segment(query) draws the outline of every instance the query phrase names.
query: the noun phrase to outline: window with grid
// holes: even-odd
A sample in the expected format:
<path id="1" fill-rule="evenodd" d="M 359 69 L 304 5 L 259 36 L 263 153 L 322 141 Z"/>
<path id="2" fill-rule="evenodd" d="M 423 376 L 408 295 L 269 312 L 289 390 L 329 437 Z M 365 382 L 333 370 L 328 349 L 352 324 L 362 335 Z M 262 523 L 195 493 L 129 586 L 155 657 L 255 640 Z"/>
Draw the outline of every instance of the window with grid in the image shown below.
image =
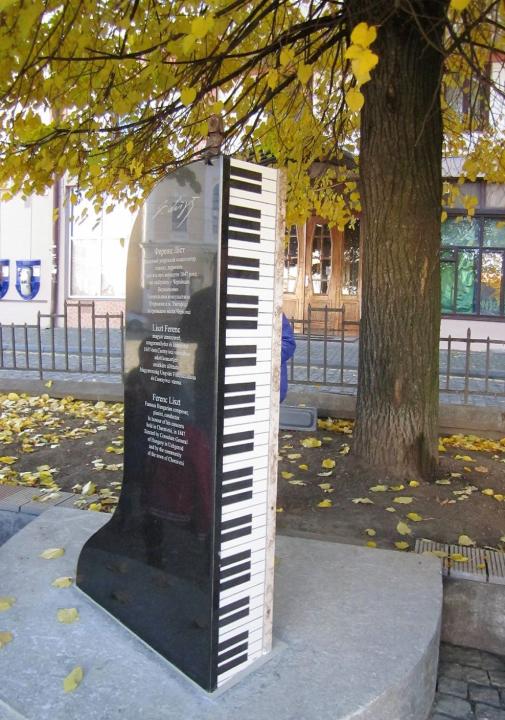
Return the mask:
<path id="1" fill-rule="evenodd" d="M 311 266 L 311 273 L 312 289 L 314 294 L 327 294 L 331 274 L 332 266 L 331 260 L 332 254 L 332 240 L 328 224 L 321 224 L 317 223 L 314 229 L 314 233 L 312 243 Z"/>
<path id="2" fill-rule="evenodd" d="M 442 226 L 441 263 L 441 297 L 442 313 L 500 317 L 505 317 L 504 302 L 505 280 L 505 218 L 479 216 L 472 218 L 449 217 Z"/>
<path id="3" fill-rule="evenodd" d="M 298 230 L 296 226 L 292 225 L 290 229 L 286 229 L 285 249 L 284 256 L 283 289 L 284 292 L 291 293 L 295 292 L 298 274 L 299 249 Z"/>

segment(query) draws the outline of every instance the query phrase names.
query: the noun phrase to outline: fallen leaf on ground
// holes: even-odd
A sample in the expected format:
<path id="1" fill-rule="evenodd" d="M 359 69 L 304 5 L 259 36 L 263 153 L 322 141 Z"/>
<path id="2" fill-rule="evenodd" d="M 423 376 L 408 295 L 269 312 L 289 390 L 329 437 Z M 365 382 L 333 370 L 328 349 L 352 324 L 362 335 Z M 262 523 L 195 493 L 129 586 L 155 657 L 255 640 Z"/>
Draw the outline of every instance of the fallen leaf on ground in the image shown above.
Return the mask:
<path id="1" fill-rule="evenodd" d="M 305 471 L 309 469 L 309 466 L 305 464 L 301 464 L 298 466 L 300 470 L 304 470 Z"/>
<path id="2" fill-rule="evenodd" d="M 369 487 L 370 491 L 375 492 L 384 492 L 388 490 L 388 485 L 375 485 L 377 486 Z"/>
<path id="3" fill-rule="evenodd" d="M 455 455 L 454 458 L 456 460 L 460 460 L 466 462 L 474 462 L 474 459 L 471 457 L 467 455 Z"/>
<path id="4" fill-rule="evenodd" d="M 372 500 L 367 497 L 360 497 L 358 498 L 353 498 L 352 501 L 355 504 L 374 504 Z"/>
<path id="5" fill-rule="evenodd" d="M 64 608 L 57 611 L 57 618 L 60 623 L 66 624 L 70 624 L 74 622 L 79 619 L 79 614 L 76 608 Z"/>
<path id="6" fill-rule="evenodd" d="M 350 450 L 350 446 L 348 445 L 342 445 L 340 451 L 339 449 L 339 454 L 344 455 L 345 455 L 349 454 Z"/>
<path id="7" fill-rule="evenodd" d="M 333 471 L 331 470 L 327 470 L 329 471 L 324 471 L 317 473 L 318 477 L 328 477 L 333 475 Z"/>
<path id="8" fill-rule="evenodd" d="M 325 458 L 321 463 L 322 467 L 329 469 L 334 468 L 336 464 L 335 460 L 329 458 Z"/>
<path id="9" fill-rule="evenodd" d="M 282 478 L 288 480 L 294 476 L 294 474 L 290 472 L 284 471 L 282 471 L 281 474 Z"/>
<path id="10" fill-rule="evenodd" d="M 289 484 L 297 486 L 306 486 L 306 484 L 308 484 L 303 481 L 295 479 L 296 480 L 288 480 Z"/>
<path id="11" fill-rule="evenodd" d="M 400 550 L 405 550 L 409 548 L 409 543 L 408 543 L 404 541 L 398 541 L 394 543 L 395 547 Z"/>
<path id="12" fill-rule="evenodd" d="M 16 601 L 16 598 L 12 596 L 4 596 L 0 597 L 0 611 L 2 612 L 10 609 Z"/>
<path id="13" fill-rule="evenodd" d="M 420 482 L 415 480 L 412 480 L 408 483 L 410 487 L 418 487 L 420 484 Z"/>
<path id="14" fill-rule="evenodd" d="M 294 460 L 299 459 L 303 456 L 299 453 L 292 453 L 285 456 L 290 460 Z"/>
<path id="15" fill-rule="evenodd" d="M 301 441 L 301 445 L 306 448 L 314 448 L 319 447 L 322 445 L 322 441 L 314 437 L 309 437 Z"/>
<path id="16" fill-rule="evenodd" d="M 70 587 L 73 583 L 73 578 L 69 576 L 64 576 L 57 578 L 52 582 L 52 586 L 58 588 L 65 588 Z"/>
<path id="17" fill-rule="evenodd" d="M 473 469 L 477 472 L 482 473 L 488 473 L 488 468 L 483 466 L 477 466 Z"/>
<path id="18" fill-rule="evenodd" d="M 376 536 L 376 532 L 375 530 L 371 528 L 367 528 L 366 530 L 365 528 L 365 533 L 369 536 Z"/>
<path id="19" fill-rule="evenodd" d="M 400 504 L 408 504 L 412 503 L 413 499 L 412 497 L 402 496 L 404 497 L 397 497 L 393 499 L 393 502 Z"/>
<path id="20" fill-rule="evenodd" d="M 323 508 L 327 508 L 332 506 L 332 501 L 328 499 L 327 499 L 320 501 L 317 505 L 317 507 Z"/>
<path id="21" fill-rule="evenodd" d="M 390 486 L 390 489 L 395 492 L 397 492 L 401 491 L 405 489 L 405 485 L 402 484 L 398 485 Z"/>
<path id="22" fill-rule="evenodd" d="M 332 487 L 330 483 L 320 483 L 319 486 L 323 491 L 326 491 L 332 489 Z"/>
<path id="23" fill-rule="evenodd" d="M 276 510 L 277 513 L 281 513 L 284 512 L 284 508 L 280 507 L 277 507 Z"/>
<path id="24" fill-rule="evenodd" d="M 461 477 L 461 473 L 456 472 L 452 472 L 451 471 L 450 476 L 454 478 L 458 478 Z"/>
<path id="25" fill-rule="evenodd" d="M 463 563 L 468 561 L 468 557 L 465 556 L 459 553 L 452 553 L 449 557 L 451 561 Z"/>
<path id="26" fill-rule="evenodd" d="M 83 679 L 83 671 L 81 666 L 77 666 L 64 678 L 63 684 L 64 692 L 72 692 L 79 686 Z"/>
<path id="27" fill-rule="evenodd" d="M 494 494 L 494 490 L 490 488 L 487 488 L 482 490 L 482 494 L 488 496 L 493 496 Z"/>
<path id="28" fill-rule="evenodd" d="M 2 648 L 13 640 L 13 635 L 11 632 L 7 631 L 1 631 L 0 634 L 0 649 Z"/>
<path id="29" fill-rule="evenodd" d="M 419 522 L 423 520 L 423 517 L 420 515 L 414 512 L 407 514 L 407 518 L 415 522 Z"/>
<path id="30" fill-rule="evenodd" d="M 440 479 L 435 481 L 435 483 L 439 485 L 451 485 L 451 480 L 447 479 Z"/>
<path id="31" fill-rule="evenodd" d="M 366 546 L 371 548 L 375 548 L 377 547 L 377 543 L 374 541 L 367 541 Z"/>
<path id="32" fill-rule="evenodd" d="M 458 540 L 458 544 L 464 546 L 475 546 L 476 544 L 475 540 L 474 540 L 467 535 L 463 534 L 459 536 Z"/>
<path id="33" fill-rule="evenodd" d="M 387 507 L 384 509 L 388 512 L 392 513 L 396 512 L 396 509 L 393 507 Z"/>
<path id="34" fill-rule="evenodd" d="M 411 530 L 411 529 L 405 522 L 401 521 L 399 521 L 396 527 L 397 531 L 400 535 L 410 535 L 412 531 Z"/>
<path id="35" fill-rule="evenodd" d="M 50 560 L 51 559 L 55 559 L 64 555 L 65 551 L 63 548 L 49 548 L 45 550 L 40 554 L 41 558 Z"/>

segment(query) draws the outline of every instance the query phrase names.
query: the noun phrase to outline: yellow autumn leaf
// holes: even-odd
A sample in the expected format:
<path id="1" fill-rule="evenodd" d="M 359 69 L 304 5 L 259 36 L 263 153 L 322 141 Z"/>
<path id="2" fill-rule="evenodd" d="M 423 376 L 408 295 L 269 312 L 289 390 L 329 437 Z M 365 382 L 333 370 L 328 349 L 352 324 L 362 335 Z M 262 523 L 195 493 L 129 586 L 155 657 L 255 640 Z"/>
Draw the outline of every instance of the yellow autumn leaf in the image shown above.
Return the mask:
<path id="1" fill-rule="evenodd" d="M 408 483 L 410 487 L 419 487 L 420 484 L 419 481 L 415 480 L 412 480 Z"/>
<path id="2" fill-rule="evenodd" d="M 301 464 L 298 466 L 300 470 L 308 471 L 307 470 L 309 469 L 308 465 L 304 464 Z"/>
<path id="3" fill-rule="evenodd" d="M 459 553 L 452 553 L 449 557 L 451 561 L 463 563 L 468 561 L 468 557 L 465 556 Z"/>
<path id="4" fill-rule="evenodd" d="M 79 614 L 76 608 L 62 608 L 57 611 L 57 618 L 60 623 L 66 624 L 70 624 L 79 619 Z"/>
<path id="5" fill-rule="evenodd" d="M 284 508 L 280 507 L 277 507 L 276 510 L 277 513 L 281 513 L 284 512 Z"/>
<path id="6" fill-rule="evenodd" d="M 350 450 L 350 446 L 345 444 L 343 446 L 342 444 L 340 451 L 339 449 L 339 454 L 344 455 L 345 455 L 349 454 Z"/>
<path id="7" fill-rule="evenodd" d="M 368 489 L 372 492 L 386 492 L 388 489 L 388 485 L 377 485 L 372 487 L 371 487 Z"/>
<path id="8" fill-rule="evenodd" d="M 459 478 L 461 477 L 461 473 L 453 472 L 452 473 L 451 471 L 450 476 L 454 478 Z"/>
<path id="9" fill-rule="evenodd" d="M 376 530 L 372 528 L 366 528 L 364 532 L 369 536 L 376 536 Z"/>
<path id="10" fill-rule="evenodd" d="M 467 455 L 456 455 L 455 454 L 454 459 L 459 460 L 466 462 L 474 462 L 474 459 L 471 457 Z"/>
<path id="11" fill-rule="evenodd" d="M 329 458 L 325 458 L 321 463 L 322 467 L 329 469 L 334 468 L 336 464 L 335 460 Z"/>
<path id="12" fill-rule="evenodd" d="M 423 554 L 430 555 L 432 555 L 440 559 L 444 559 L 448 557 L 448 553 L 446 551 L 438 550 L 432 550 L 430 551 L 424 551 Z"/>
<path id="13" fill-rule="evenodd" d="M 436 484 L 441 485 L 451 485 L 451 481 L 449 479 L 445 478 L 446 479 L 440 479 L 435 481 Z"/>
<path id="14" fill-rule="evenodd" d="M 52 586 L 58 588 L 65 588 L 70 587 L 73 583 L 73 578 L 69 576 L 64 576 L 57 578 L 52 582 Z"/>
<path id="15" fill-rule="evenodd" d="M 2 648 L 13 640 L 13 635 L 11 632 L 7 631 L 0 631 L 0 649 L 3 649 Z"/>
<path id="16" fill-rule="evenodd" d="M 488 473 L 488 468 L 484 466 L 476 466 L 474 469 L 475 471 L 483 474 Z"/>
<path id="17" fill-rule="evenodd" d="M 83 487 L 81 491 L 81 495 L 86 495 L 84 496 L 92 495 L 96 493 L 96 485 L 92 481 L 88 481 Z"/>
<path id="18" fill-rule="evenodd" d="M 476 542 L 471 538 L 467 535 L 463 534 L 459 536 L 458 540 L 458 544 L 464 546 L 475 546 Z"/>
<path id="19" fill-rule="evenodd" d="M 357 82 L 361 85 L 367 82 L 371 79 L 370 72 L 377 64 L 379 60 L 378 56 L 370 50 L 357 45 L 352 45 L 345 51 L 345 58 L 351 61 L 352 72 L 355 77 Z"/>
<path id="20" fill-rule="evenodd" d="M 397 510 L 393 507 L 387 507 L 384 509 L 388 512 L 393 513 L 397 512 L 395 511 Z"/>
<path id="21" fill-rule="evenodd" d="M 320 447 L 322 443 L 322 441 L 314 437 L 309 437 L 301 441 L 301 445 L 306 448 L 313 448 Z"/>
<path id="22" fill-rule="evenodd" d="M 375 548 L 377 547 L 377 543 L 374 541 L 367 541 L 366 546 L 371 548 Z"/>
<path id="23" fill-rule="evenodd" d="M 327 491 L 332 489 L 332 487 L 330 483 L 320 483 L 319 486 L 323 491 Z"/>
<path id="24" fill-rule="evenodd" d="M 327 508 L 332 506 L 332 501 L 328 499 L 324 499 L 317 504 L 317 507 L 323 508 Z"/>
<path id="25" fill-rule="evenodd" d="M 44 386 L 48 388 L 51 388 L 53 383 L 53 381 L 52 380 L 48 380 L 48 381 L 44 383 Z"/>
<path id="26" fill-rule="evenodd" d="M 303 481 L 296 479 L 294 480 L 289 480 L 289 484 L 297 486 L 307 486 L 305 485 L 308 484 Z"/>
<path id="27" fill-rule="evenodd" d="M 286 471 L 282 471 L 281 474 L 282 478 L 288 480 L 293 477 L 294 474 Z"/>
<path id="28" fill-rule="evenodd" d="M 63 684 L 64 692 L 72 692 L 79 686 L 83 679 L 83 671 L 81 666 L 77 666 L 64 678 Z"/>
<path id="29" fill-rule="evenodd" d="M 351 33 L 351 43 L 366 48 L 370 46 L 377 38 L 377 31 L 375 26 L 370 26 L 365 22 L 361 22 L 354 27 Z"/>
<path id="30" fill-rule="evenodd" d="M 281 51 L 279 57 L 280 66 L 284 67 L 292 63 L 295 57 L 295 53 L 293 49 L 285 47 Z"/>
<path id="31" fill-rule="evenodd" d="M 402 550 L 402 551 L 407 549 L 410 547 L 408 542 L 402 541 L 398 541 L 394 543 L 394 544 L 397 549 Z"/>
<path id="32" fill-rule="evenodd" d="M 14 456 L 1 456 L 0 459 L 0 463 L 10 465 L 14 463 L 18 460 L 18 458 Z"/>
<path id="33" fill-rule="evenodd" d="M 303 62 L 298 65 L 297 76 L 300 82 L 305 85 L 309 81 L 312 76 L 313 72 L 313 65 L 305 65 Z"/>
<path id="34" fill-rule="evenodd" d="M 45 550 L 40 554 L 41 558 L 50 560 L 55 559 L 64 555 L 65 551 L 63 548 L 49 548 Z"/>
<path id="35" fill-rule="evenodd" d="M 367 497 L 360 497 L 358 498 L 353 498 L 352 501 L 355 504 L 374 504 L 372 500 Z"/>
<path id="36" fill-rule="evenodd" d="M 397 492 L 401 491 L 405 489 L 405 485 L 402 484 L 398 485 L 390 486 L 390 488 L 393 492 Z"/>
<path id="37" fill-rule="evenodd" d="M 96 511 L 98 512 L 102 510 L 102 504 L 99 502 L 94 502 L 89 505 L 87 509 L 90 511 Z"/>
<path id="38" fill-rule="evenodd" d="M 10 609 L 16 601 L 16 598 L 12 596 L 1 596 L 0 599 L 0 612 L 2 612 Z"/>
<path id="39" fill-rule="evenodd" d="M 288 458 L 286 459 L 293 460 L 299 459 L 303 456 L 299 453 L 291 453 L 286 456 Z"/>
<path id="40" fill-rule="evenodd" d="M 195 88 L 191 87 L 186 87 L 181 90 L 180 95 L 182 104 L 187 107 L 193 103 L 196 98 L 197 92 Z"/>
<path id="41" fill-rule="evenodd" d="M 351 87 L 347 92 L 345 96 L 345 100 L 347 105 L 352 112 L 359 112 L 362 108 L 364 104 L 364 96 L 360 90 L 356 87 Z"/>
<path id="42" fill-rule="evenodd" d="M 191 34 L 195 37 L 199 39 L 203 39 L 210 31 L 213 27 L 215 22 L 212 16 L 207 14 L 203 16 L 199 16 L 193 19 L 191 23 Z"/>
<path id="43" fill-rule="evenodd" d="M 487 496 L 493 496 L 494 494 L 494 490 L 490 488 L 486 488 L 481 491 L 482 493 L 483 494 Z"/>
<path id="44" fill-rule="evenodd" d="M 419 522 L 423 520 L 423 517 L 417 513 L 413 512 L 407 514 L 407 518 L 415 522 Z"/>
<path id="45" fill-rule="evenodd" d="M 405 522 L 401 521 L 399 521 L 396 527 L 397 531 L 400 535 L 410 535 L 412 531 L 410 527 Z"/>
<path id="46" fill-rule="evenodd" d="M 505 543 L 505 535 L 504 535 L 500 537 L 499 541 Z"/>
<path id="47" fill-rule="evenodd" d="M 412 497 L 402 496 L 393 499 L 393 503 L 394 502 L 398 504 L 408 504 L 412 503 L 413 499 Z"/>
<path id="48" fill-rule="evenodd" d="M 493 497 L 496 501 L 501 502 L 503 502 L 505 498 L 505 495 L 501 494 L 494 494 Z"/>
<path id="49" fill-rule="evenodd" d="M 451 0 L 450 5 L 451 9 L 452 9 L 458 12 L 461 12 L 466 9 L 469 4 L 470 4 L 471 0 Z"/>
<path id="50" fill-rule="evenodd" d="M 267 84 L 270 89 L 274 90 L 277 86 L 279 83 L 279 75 L 278 71 L 274 68 L 272 68 L 268 71 L 267 78 Z"/>

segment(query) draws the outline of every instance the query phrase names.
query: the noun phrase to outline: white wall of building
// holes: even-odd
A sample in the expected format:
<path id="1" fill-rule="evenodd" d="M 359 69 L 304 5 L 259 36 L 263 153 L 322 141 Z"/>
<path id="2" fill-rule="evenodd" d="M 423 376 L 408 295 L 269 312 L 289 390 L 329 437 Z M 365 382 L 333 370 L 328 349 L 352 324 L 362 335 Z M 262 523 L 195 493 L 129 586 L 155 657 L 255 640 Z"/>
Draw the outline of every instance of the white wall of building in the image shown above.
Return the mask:
<path id="1" fill-rule="evenodd" d="M 9 260 L 9 272 L 10 278 L 8 291 L 0 300 L 0 323 L 32 324 L 36 322 L 37 312 L 50 313 L 52 268 L 53 222 L 53 195 L 52 190 L 43 195 L 32 196 L 25 200 L 18 197 L 6 202 L 0 202 L 0 260 Z M 40 260 L 40 290 L 31 300 L 22 299 L 16 287 L 16 263 L 20 261 Z"/>

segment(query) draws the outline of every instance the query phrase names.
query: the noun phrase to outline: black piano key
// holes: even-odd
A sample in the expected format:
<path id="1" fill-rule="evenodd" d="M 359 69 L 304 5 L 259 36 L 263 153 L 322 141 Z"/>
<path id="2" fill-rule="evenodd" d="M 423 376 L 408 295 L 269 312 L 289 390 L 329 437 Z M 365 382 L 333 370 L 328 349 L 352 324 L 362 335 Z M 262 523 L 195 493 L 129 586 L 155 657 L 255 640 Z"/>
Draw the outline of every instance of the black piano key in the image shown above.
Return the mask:
<path id="1" fill-rule="evenodd" d="M 251 558 L 251 549 L 247 549 L 236 553 L 225 558 L 220 558 L 220 566 L 223 567 L 232 564 L 240 562 L 247 559 Z"/>
<path id="2" fill-rule="evenodd" d="M 247 416 L 251 416 L 255 414 L 255 406 L 247 406 L 249 407 L 244 407 L 230 408 L 224 409 L 223 413 L 223 417 L 226 419 L 243 417 Z"/>
<path id="3" fill-rule="evenodd" d="M 259 272 L 250 270 L 228 269 L 227 272 L 227 278 L 250 280 L 259 280 Z"/>
<path id="4" fill-rule="evenodd" d="M 219 627 L 223 627 L 236 621 L 240 619 L 248 617 L 249 613 L 249 609 L 246 609 L 226 617 L 219 620 Z"/>
<path id="5" fill-rule="evenodd" d="M 234 657 L 243 653 L 243 652 L 248 650 L 248 642 L 246 642 L 238 645 L 222 653 L 218 653 L 218 663 L 220 664 Z"/>
<path id="6" fill-rule="evenodd" d="M 221 666 L 219 666 L 217 671 L 218 675 L 222 674 L 227 671 L 232 669 L 244 663 L 248 660 L 248 656 L 246 652 L 245 654 L 239 656 L 235 659 Z"/>
<path id="7" fill-rule="evenodd" d="M 225 367 L 247 367 L 256 366 L 257 362 L 255 357 L 245 357 L 243 358 L 231 358 L 225 359 Z"/>
<path id="8" fill-rule="evenodd" d="M 225 384 L 224 389 L 225 394 L 233 392 L 243 392 L 254 391 L 256 388 L 256 382 L 238 382 L 234 383 Z"/>
<path id="9" fill-rule="evenodd" d="M 240 480 L 224 484 L 222 489 L 223 493 L 227 493 L 231 492 L 233 493 L 252 488 L 253 482 L 252 478 L 249 478 L 245 480 Z"/>
<path id="10" fill-rule="evenodd" d="M 249 605 L 250 597 L 246 596 L 238 599 L 219 608 L 219 616 L 221 617 L 227 614 L 244 607 Z"/>
<path id="11" fill-rule="evenodd" d="M 261 223 L 257 221 L 249 220 L 242 218 L 230 217 L 229 215 L 228 220 L 228 224 L 229 228 L 240 228 L 260 232 L 261 228 Z"/>
<path id="12" fill-rule="evenodd" d="M 232 165 L 230 167 L 230 175 L 243 178 L 261 183 L 262 181 L 262 176 L 261 172 L 249 170 L 247 169 Z"/>
<path id="13" fill-rule="evenodd" d="M 220 593 L 233 587 L 236 587 L 242 584 L 249 582 L 251 578 L 251 573 L 246 573 L 238 577 L 220 583 L 219 587 Z"/>
<path id="14" fill-rule="evenodd" d="M 240 573 L 249 572 L 251 569 L 251 564 L 250 560 L 247 562 L 241 563 L 241 564 L 228 567 L 220 572 L 220 579 L 222 580 L 230 577 L 236 574 Z"/>
<path id="15" fill-rule="evenodd" d="M 223 436 L 223 441 L 226 444 L 232 442 L 237 442 L 242 440 L 253 439 L 254 437 L 254 430 L 246 430 L 248 431 L 243 431 L 235 433 L 231 433 Z"/>
<path id="16" fill-rule="evenodd" d="M 261 210 L 259 209 L 234 205 L 229 205 L 229 215 L 237 215 L 245 217 L 251 217 L 261 219 Z"/>
<path id="17" fill-rule="evenodd" d="M 244 453 L 248 452 L 252 452 L 254 449 L 254 443 L 240 444 L 242 445 L 231 446 L 223 449 L 223 455 L 226 456 Z"/>
<path id="18" fill-rule="evenodd" d="M 249 354 L 257 352 L 257 345 L 236 345 L 232 346 L 225 346 L 225 355 L 234 354 Z"/>
<path id="19" fill-rule="evenodd" d="M 244 181 L 238 180 L 231 178 L 230 181 L 230 187 L 233 188 L 246 191 L 252 193 L 261 194 L 262 190 L 261 186 L 250 183 Z"/>
<path id="20" fill-rule="evenodd" d="M 249 267 L 255 268 L 259 268 L 260 264 L 259 259 L 255 258 L 250 258 L 238 256 L 228 256 L 228 266 Z"/>
<path id="21" fill-rule="evenodd" d="M 226 313 L 226 317 L 258 317 L 258 312 L 259 312 L 258 308 L 233 307 L 228 307 Z"/>
<path id="22" fill-rule="evenodd" d="M 260 234 L 254 234 L 251 232 L 244 232 L 232 229 L 229 229 L 228 236 L 230 240 L 235 240 L 256 243 L 260 243 L 261 241 Z"/>
<path id="23" fill-rule="evenodd" d="M 226 329 L 257 329 L 259 323 L 255 320 L 226 320 Z"/>
<path id="24" fill-rule="evenodd" d="M 255 394 L 248 394 L 246 395 L 239 395 L 231 397 L 224 397 L 224 406 L 250 403 L 254 403 L 255 399 Z"/>
<path id="25" fill-rule="evenodd" d="M 233 530 L 225 533 L 222 533 L 221 538 L 221 543 L 225 543 L 238 538 L 246 536 L 252 534 L 252 526 L 249 525 L 243 528 L 237 530 Z"/>
<path id="26" fill-rule="evenodd" d="M 244 467 L 246 468 L 241 468 L 224 472 L 223 475 L 223 481 L 238 479 L 244 477 L 252 476 L 253 472 L 253 467 Z"/>
<path id="27" fill-rule="evenodd" d="M 253 495 L 252 491 L 249 492 L 239 493 L 230 496 L 222 497 L 222 505 L 224 506 L 240 502 L 246 501 L 252 499 Z"/>
<path id="28" fill-rule="evenodd" d="M 227 304 L 236 304 L 255 305 L 259 304 L 259 296 L 254 296 L 238 294 L 228 294 L 226 298 Z"/>

